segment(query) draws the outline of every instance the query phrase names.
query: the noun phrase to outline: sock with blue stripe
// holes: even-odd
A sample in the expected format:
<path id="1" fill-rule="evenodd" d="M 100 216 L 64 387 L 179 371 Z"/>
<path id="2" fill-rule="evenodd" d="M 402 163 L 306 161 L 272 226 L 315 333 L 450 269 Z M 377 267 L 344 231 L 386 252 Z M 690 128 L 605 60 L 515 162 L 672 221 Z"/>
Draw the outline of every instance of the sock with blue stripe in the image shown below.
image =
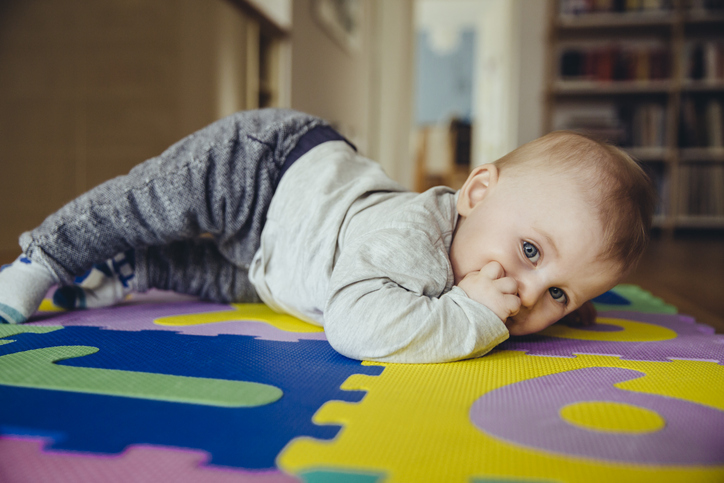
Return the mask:
<path id="1" fill-rule="evenodd" d="M 54 293 L 53 302 L 57 306 L 68 309 L 79 309 L 104 307 L 116 304 L 124 299 L 130 293 L 136 291 L 135 264 L 134 250 L 128 250 L 104 262 L 95 265 L 83 275 L 75 278 L 75 284 L 58 288 Z"/>
<path id="2" fill-rule="evenodd" d="M 56 283 L 54 276 L 44 265 L 32 261 L 23 254 L 11 264 L 3 266 L 0 270 L 0 323 L 24 323 L 36 311 L 50 287 Z"/>

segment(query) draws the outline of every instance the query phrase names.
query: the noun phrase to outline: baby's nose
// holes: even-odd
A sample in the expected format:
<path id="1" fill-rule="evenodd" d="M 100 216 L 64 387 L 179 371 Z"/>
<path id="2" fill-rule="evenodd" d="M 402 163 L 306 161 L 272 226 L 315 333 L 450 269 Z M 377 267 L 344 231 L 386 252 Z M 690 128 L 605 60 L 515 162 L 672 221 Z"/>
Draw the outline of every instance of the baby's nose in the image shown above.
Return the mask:
<path id="1" fill-rule="evenodd" d="M 518 287 L 518 296 L 521 302 L 521 306 L 527 308 L 532 308 L 538 301 L 544 293 L 546 289 L 545 285 L 539 281 L 532 279 L 517 279 Z"/>

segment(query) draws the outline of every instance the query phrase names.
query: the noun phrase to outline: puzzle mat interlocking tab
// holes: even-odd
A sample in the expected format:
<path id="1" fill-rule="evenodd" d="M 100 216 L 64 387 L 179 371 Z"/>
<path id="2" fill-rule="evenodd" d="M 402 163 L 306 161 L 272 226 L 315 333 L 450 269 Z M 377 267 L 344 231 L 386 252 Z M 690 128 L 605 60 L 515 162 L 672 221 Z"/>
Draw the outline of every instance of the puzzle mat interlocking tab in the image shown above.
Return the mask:
<path id="1" fill-rule="evenodd" d="M 145 297 L 116 308 L 91 311 L 39 314 L 32 325 L 0 328 L 0 413 L 0 481 L 20 481 L 34 470 L 32 481 L 44 481 L 41 476 L 75 475 L 67 481 L 84 481 L 83 475 L 131 475 L 138 482 L 146 475 L 164 475 L 178 481 L 416 482 L 425 481 L 724 481 L 724 339 L 637 287 L 620 286 L 598 299 L 599 325 L 588 329 L 555 326 L 538 335 L 511 339 L 484 358 L 450 364 L 418 365 L 359 363 L 336 355 L 317 329 L 259 306 L 226 306 L 181 299 L 169 304 L 166 295 Z"/>

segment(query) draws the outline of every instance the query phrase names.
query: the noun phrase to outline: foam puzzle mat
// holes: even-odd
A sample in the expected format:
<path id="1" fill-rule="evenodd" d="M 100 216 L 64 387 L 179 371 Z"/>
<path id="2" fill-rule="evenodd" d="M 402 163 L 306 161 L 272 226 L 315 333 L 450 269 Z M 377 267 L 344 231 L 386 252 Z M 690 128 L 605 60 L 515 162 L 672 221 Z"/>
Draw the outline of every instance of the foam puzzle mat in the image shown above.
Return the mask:
<path id="1" fill-rule="evenodd" d="M 347 359 L 333 351 L 320 329 L 258 305 L 220 305 L 162 292 L 139 295 L 113 308 L 62 312 L 47 299 L 28 325 L 0 325 L 0 482 L 302 482 L 306 483 L 441 482 L 724 482 L 724 337 L 635 286 L 622 285 L 596 299 L 598 324 L 583 329 L 557 324 L 536 335 L 512 338 L 482 358 L 452 363 L 416 365 L 370 363 Z"/>

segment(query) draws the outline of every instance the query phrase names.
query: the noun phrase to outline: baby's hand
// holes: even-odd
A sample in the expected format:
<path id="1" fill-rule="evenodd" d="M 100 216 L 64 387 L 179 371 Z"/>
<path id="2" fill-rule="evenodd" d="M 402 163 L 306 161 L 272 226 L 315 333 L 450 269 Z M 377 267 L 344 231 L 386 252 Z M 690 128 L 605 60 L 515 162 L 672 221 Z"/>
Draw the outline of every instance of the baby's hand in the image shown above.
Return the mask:
<path id="1" fill-rule="evenodd" d="M 459 282 L 458 286 L 465 291 L 468 296 L 475 301 L 484 305 L 494 312 L 503 322 L 509 317 L 517 314 L 520 308 L 520 299 L 517 295 L 517 283 L 512 277 L 504 277 L 505 273 L 499 262 L 491 261 L 479 271 L 469 273 Z"/>

